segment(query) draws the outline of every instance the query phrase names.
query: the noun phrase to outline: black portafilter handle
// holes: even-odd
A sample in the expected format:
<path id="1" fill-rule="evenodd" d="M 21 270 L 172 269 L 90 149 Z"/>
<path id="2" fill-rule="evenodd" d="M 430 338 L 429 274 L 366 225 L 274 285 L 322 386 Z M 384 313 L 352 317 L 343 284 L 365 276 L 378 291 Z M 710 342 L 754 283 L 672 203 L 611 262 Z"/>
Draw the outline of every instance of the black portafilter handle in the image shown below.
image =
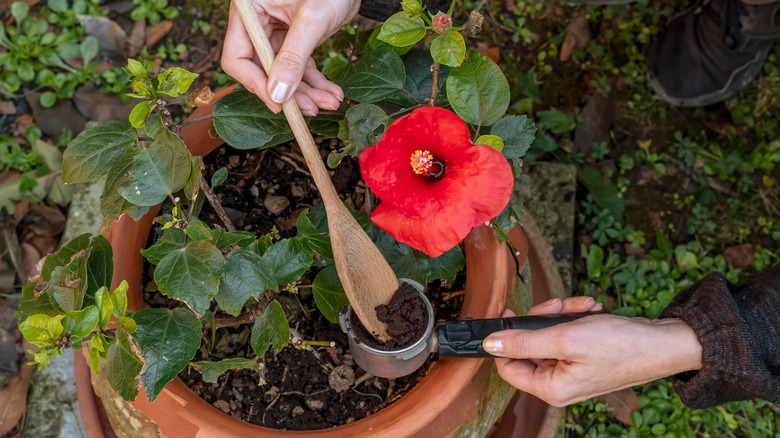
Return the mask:
<path id="1" fill-rule="evenodd" d="M 436 329 L 439 357 L 480 358 L 494 357 L 483 349 L 482 341 L 489 335 L 499 331 L 511 329 L 537 330 L 568 322 L 602 312 L 594 312 L 590 313 L 564 314 L 496 318 L 488 319 L 473 319 L 469 318 L 459 321 L 444 321 L 437 323 Z"/>

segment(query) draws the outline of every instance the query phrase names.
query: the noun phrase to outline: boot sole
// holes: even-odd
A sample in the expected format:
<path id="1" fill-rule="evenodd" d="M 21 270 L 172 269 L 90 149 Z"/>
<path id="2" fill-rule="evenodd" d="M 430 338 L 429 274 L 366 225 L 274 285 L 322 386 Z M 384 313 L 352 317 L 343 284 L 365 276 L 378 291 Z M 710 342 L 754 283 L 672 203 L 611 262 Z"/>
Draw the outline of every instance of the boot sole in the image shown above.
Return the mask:
<path id="1" fill-rule="evenodd" d="M 735 71 L 731 76 L 728 83 L 722 89 L 700 96 L 688 98 L 682 98 L 669 95 L 658 81 L 656 77 L 649 73 L 647 75 L 648 80 L 656 94 L 666 101 L 676 106 L 683 107 L 701 107 L 724 101 L 749 85 L 756 77 L 762 68 L 771 48 L 771 46 L 763 50 L 759 51 L 754 59 Z M 740 74 L 744 75 L 739 81 L 735 81 Z"/>

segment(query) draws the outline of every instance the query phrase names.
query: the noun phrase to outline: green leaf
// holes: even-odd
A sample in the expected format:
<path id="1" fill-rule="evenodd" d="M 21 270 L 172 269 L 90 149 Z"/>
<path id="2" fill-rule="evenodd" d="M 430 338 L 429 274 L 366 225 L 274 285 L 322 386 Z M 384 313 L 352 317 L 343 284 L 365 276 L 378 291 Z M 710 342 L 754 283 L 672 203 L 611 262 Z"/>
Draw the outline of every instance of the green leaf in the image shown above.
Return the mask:
<path id="1" fill-rule="evenodd" d="M 314 252 L 326 258 L 333 259 L 332 249 L 330 240 L 326 232 L 321 232 L 314 224 L 309 217 L 309 210 L 307 209 L 300 213 L 296 222 L 296 229 L 300 236 L 303 237 L 305 244 Z"/>
<path id="2" fill-rule="evenodd" d="M 363 103 L 369 103 L 379 101 L 403 88 L 406 77 L 403 63 L 399 56 L 392 51 L 378 50 L 371 50 L 364 53 L 355 65 L 353 70 L 341 84 L 346 97 Z"/>
<path id="3" fill-rule="evenodd" d="M 68 4 L 67 0 L 49 0 L 47 3 L 48 8 L 52 10 L 54 12 L 60 13 L 65 12 L 68 8 Z"/>
<path id="4" fill-rule="evenodd" d="M 98 326 L 101 328 L 105 327 L 109 321 L 114 309 L 114 305 L 107 287 L 102 287 L 95 295 L 95 306 L 98 312 Z"/>
<path id="5" fill-rule="evenodd" d="M 136 131 L 129 123 L 121 121 L 108 121 L 100 124 L 79 134 L 76 138 L 71 141 L 63 155 L 63 178 L 68 183 L 83 183 L 93 181 L 106 174 L 111 169 L 111 165 L 124 157 L 137 143 Z"/>
<path id="6" fill-rule="evenodd" d="M 501 119 L 492 126 L 490 132 L 494 135 L 498 136 L 503 140 L 504 144 L 503 155 L 508 158 L 522 158 L 531 146 L 535 138 L 536 128 L 532 121 L 526 115 L 520 116 L 508 116 Z"/>
<path id="7" fill-rule="evenodd" d="M 500 152 L 503 150 L 504 146 L 503 140 L 499 136 L 493 135 L 481 135 L 475 142 L 476 145 L 486 145 L 495 149 Z"/>
<path id="8" fill-rule="evenodd" d="M 328 158 L 328 166 L 335 167 L 345 155 L 358 156 L 365 147 L 373 145 L 377 143 L 390 123 L 390 120 L 386 113 L 378 106 L 371 104 L 359 104 L 350 108 L 346 111 L 344 120 L 341 122 L 346 131 L 346 135 L 338 136 L 343 140 L 345 147 L 339 152 L 333 151 Z"/>
<path id="9" fill-rule="evenodd" d="M 172 97 L 176 97 L 187 92 L 187 91 L 193 82 L 199 75 L 178 67 L 171 67 L 166 70 L 157 76 L 159 84 L 158 92 Z"/>
<path id="10" fill-rule="evenodd" d="M 18 321 L 22 322 L 32 315 L 39 314 L 44 314 L 53 316 L 59 313 L 50 302 L 48 293 L 44 291 L 41 295 L 36 294 L 35 288 L 37 283 L 30 282 L 26 282 L 22 288 L 22 296 L 15 314 Z"/>
<path id="11" fill-rule="evenodd" d="M 572 131 L 576 128 L 576 117 L 575 113 L 566 113 L 554 108 L 550 110 L 537 112 L 536 114 L 539 119 L 539 126 L 550 131 L 555 134 L 561 134 Z"/>
<path id="12" fill-rule="evenodd" d="M 312 291 L 317 307 L 328 320 L 333 323 L 338 323 L 339 319 L 339 312 L 342 307 L 346 307 L 349 303 L 347 297 L 337 273 L 335 266 L 328 266 L 320 271 L 317 275 L 312 285 Z"/>
<path id="13" fill-rule="evenodd" d="M 212 176 L 211 181 L 211 185 L 212 189 L 217 187 L 224 183 L 227 180 L 228 174 L 226 167 L 220 167 Z"/>
<path id="14" fill-rule="evenodd" d="M 154 106 L 154 103 L 150 101 L 143 101 L 135 105 L 135 106 L 131 111 L 129 115 L 129 120 L 132 126 L 136 128 L 141 128 L 145 126 L 147 118 L 151 112 Z"/>
<path id="15" fill-rule="evenodd" d="M 19 324 L 19 329 L 26 340 L 40 348 L 48 348 L 59 345 L 59 342 L 62 337 L 64 329 L 61 322 L 66 316 L 62 315 L 51 316 L 43 314 L 36 314 L 28 317 L 23 322 Z"/>
<path id="16" fill-rule="evenodd" d="M 397 241 L 384 231 L 380 231 L 376 242 L 378 247 L 398 277 L 412 279 L 422 284 L 426 284 L 435 279 L 442 279 L 451 282 L 455 275 L 465 264 L 465 260 L 459 247 L 457 246 L 436 258 L 429 257 L 423 253 Z"/>
<path id="17" fill-rule="evenodd" d="M 586 259 L 586 269 L 589 279 L 595 279 L 600 278 L 603 273 L 602 271 L 604 255 L 603 249 L 597 245 L 591 245 L 589 248 Z"/>
<path id="18" fill-rule="evenodd" d="M 80 47 L 80 51 L 84 65 L 89 64 L 97 56 L 99 49 L 99 43 L 96 37 L 89 35 L 81 42 Z"/>
<path id="19" fill-rule="evenodd" d="M 28 15 L 29 11 L 29 5 L 25 2 L 21 1 L 17 1 L 11 4 L 11 13 L 17 23 L 23 22 Z"/>
<path id="20" fill-rule="evenodd" d="M 122 281 L 113 292 L 110 297 L 113 304 L 113 310 L 112 312 L 115 317 L 120 318 L 124 317 L 127 311 L 128 301 L 127 296 L 128 288 L 128 284 L 126 280 L 122 280 Z"/>
<path id="21" fill-rule="evenodd" d="M 257 254 L 262 256 L 273 244 L 273 240 L 270 235 L 265 234 L 248 245 L 247 249 Z"/>
<path id="22" fill-rule="evenodd" d="M 84 303 L 85 293 L 87 287 L 88 259 L 91 249 L 89 247 L 73 255 L 68 263 L 64 265 L 56 266 L 51 273 L 48 292 L 55 306 L 64 312 L 81 309 Z M 89 301 L 94 301 L 91 297 Z"/>
<path id="23" fill-rule="evenodd" d="M 188 243 L 185 247 L 173 250 L 161 260 L 154 272 L 154 279 L 158 286 L 161 293 L 168 297 L 185 302 L 192 310 L 201 316 L 209 307 L 212 300 L 217 294 L 225 260 L 221 252 L 210 242 L 201 240 Z"/>
<path id="24" fill-rule="evenodd" d="M 464 61 L 466 54 L 466 47 L 464 38 L 456 29 L 450 28 L 434 38 L 431 44 L 430 49 L 433 59 L 443 65 L 454 67 L 460 66 Z"/>
<path id="25" fill-rule="evenodd" d="M 134 352 L 130 342 L 130 337 L 125 328 L 119 327 L 116 333 L 116 342 L 109 347 L 106 357 L 105 366 L 106 378 L 113 390 L 119 394 L 122 398 L 129 401 L 135 399 L 138 393 L 137 378 L 143 367 L 143 363 Z"/>
<path id="26" fill-rule="evenodd" d="M 42 93 L 40 97 L 39 101 L 42 107 L 46 108 L 50 108 L 55 105 L 57 101 L 57 97 L 56 93 L 49 91 L 45 91 L 47 92 Z"/>
<path id="27" fill-rule="evenodd" d="M 152 138 L 156 138 L 158 134 L 165 126 L 161 116 L 157 113 L 152 113 L 146 118 L 146 123 L 143 127 L 145 132 L 148 137 Z"/>
<path id="28" fill-rule="evenodd" d="M 457 274 L 465 265 L 465 257 L 460 247 L 456 245 L 454 248 L 435 258 L 428 258 L 429 270 L 429 277 L 428 282 L 435 279 L 440 279 L 445 281 L 450 284 L 454 281 Z"/>
<path id="29" fill-rule="evenodd" d="M 153 206 L 160 203 L 166 198 L 183 187 L 187 181 L 191 171 L 189 151 L 183 141 L 169 130 L 165 129 L 160 133 L 155 141 L 145 150 L 136 156 L 130 171 L 132 179 L 129 185 L 119 189 L 120 194 L 131 203 L 141 206 Z"/>
<path id="30" fill-rule="evenodd" d="M 294 137 L 288 124 L 283 114 L 273 114 L 258 97 L 244 88 L 239 86 L 235 91 L 219 100 L 214 107 L 213 116 L 214 128 L 219 136 L 234 148 L 241 149 L 259 149 L 271 147 L 292 140 Z"/>
<path id="31" fill-rule="evenodd" d="M 427 32 L 425 23 L 421 17 L 403 11 L 395 14 L 388 18 L 382 26 L 378 38 L 380 40 L 397 47 L 405 47 L 415 44 L 424 38 Z"/>
<path id="32" fill-rule="evenodd" d="M 197 218 L 193 218 L 188 224 L 186 230 L 187 236 L 194 240 L 210 240 L 212 236 L 211 235 L 210 229 L 207 224 Z"/>
<path id="33" fill-rule="evenodd" d="M 303 239 L 299 238 L 292 238 L 278 241 L 265 251 L 262 257 L 268 265 L 275 285 L 282 285 L 299 280 L 304 273 L 309 269 L 313 262 L 313 253 L 305 244 Z M 277 287 L 272 288 L 278 291 Z"/>
<path id="34" fill-rule="evenodd" d="M 134 59 L 128 59 L 128 63 L 126 68 L 129 73 L 137 78 L 147 78 L 148 75 L 147 70 L 144 66 L 143 63 L 138 61 Z"/>
<path id="35" fill-rule="evenodd" d="M 149 207 L 143 206 L 137 206 L 129 202 L 119 193 L 119 189 L 130 184 L 132 179 L 130 171 L 134 163 L 134 158 L 137 152 L 133 150 L 129 150 L 127 154 L 116 161 L 106 177 L 104 189 L 100 199 L 101 214 L 107 218 L 117 219 L 124 214 L 129 214 L 136 222 L 149 211 Z"/>
<path id="36" fill-rule="evenodd" d="M 463 63 L 458 67 L 451 70 L 446 82 L 446 89 L 449 101 L 456 113 L 465 121 L 473 125 L 491 125 L 500 119 L 505 113 L 508 107 L 510 94 L 508 83 L 500 68 L 489 58 L 477 52 L 469 52 Z"/>
<path id="37" fill-rule="evenodd" d="M 423 6 L 420 0 L 402 0 L 402 9 L 406 12 L 412 14 L 418 14 L 423 11 Z"/>
<path id="38" fill-rule="evenodd" d="M 230 370 L 243 369 L 250 369 L 254 371 L 259 371 L 259 364 L 253 360 L 242 358 L 231 358 L 218 361 L 202 361 L 189 363 L 202 374 L 203 380 L 208 383 L 217 383 L 219 376 Z"/>
<path id="39" fill-rule="evenodd" d="M 153 401 L 168 382 L 175 378 L 179 372 L 183 370 L 194 356 L 201 343 L 202 331 L 201 324 L 197 316 L 185 308 L 177 308 L 172 310 L 163 308 L 145 308 L 136 312 L 133 317 L 137 325 L 135 337 L 142 351 L 145 365 L 142 381 L 149 400 Z"/>
<path id="40" fill-rule="evenodd" d="M 269 303 L 264 312 L 255 322 L 252 329 L 250 343 L 251 347 L 257 356 L 262 358 L 268 349 L 270 344 L 275 354 L 282 350 L 289 342 L 289 325 L 281 305 L 278 301 L 274 300 Z"/>
<path id="41" fill-rule="evenodd" d="M 171 227 L 163 231 L 162 236 L 150 247 L 146 249 L 142 249 L 140 252 L 149 262 L 155 265 L 159 265 L 160 261 L 171 252 L 185 247 L 186 237 L 184 231 L 178 228 Z"/>
<path id="42" fill-rule="evenodd" d="M 84 338 L 93 332 L 98 326 L 100 317 L 99 312 L 96 306 L 90 305 L 81 310 L 68 312 L 62 322 L 64 329 L 71 337 L 80 338 Z"/>
<path id="43" fill-rule="evenodd" d="M 622 218 L 625 207 L 625 203 L 616 186 L 606 183 L 602 174 L 592 167 L 584 166 L 578 168 L 578 178 L 591 194 L 598 205 L 604 209 L 609 210 L 615 218 Z"/>
<path id="44" fill-rule="evenodd" d="M 200 182 L 202 175 L 200 166 L 199 161 L 197 157 L 190 157 L 191 170 L 186 183 L 183 189 L 185 196 L 190 200 L 194 200 L 200 189 Z"/>
<path id="45" fill-rule="evenodd" d="M 56 267 L 66 265 L 76 253 L 85 249 L 89 246 L 91 235 L 92 234 L 86 233 L 76 237 L 67 243 L 56 252 L 47 256 L 46 256 L 41 272 L 41 278 L 47 282 L 51 280 L 51 275 Z"/>
<path id="46" fill-rule="evenodd" d="M 90 251 L 87 263 L 87 285 L 85 291 L 86 296 L 88 299 L 88 303 L 93 301 L 94 294 L 101 288 L 110 286 L 113 278 L 113 251 L 107 239 L 101 235 L 90 238 Z"/>
<path id="47" fill-rule="evenodd" d="M 236 245 L 243 246 L 250 243 L 255 240 L 255 236 L 252 232 L 240 231 L 229 232 L 223 229 L 210 229 L 211 239 L 217 248 L 221 251 L 231 246 Z"/>
<path id="48" fill-rule="evenodd" d="M 223 274 L 220 280 L 219 291 L 216 296 L 217 303 L 222 310 L 236 317 L 247 302 L 252 297 L 257 298 L 264 290 L 277 288 L 277 284 L 271 276 L 271 270 L 264 258 L 249 250 L 240 250 L 232 252 L 227 256 Z"/>

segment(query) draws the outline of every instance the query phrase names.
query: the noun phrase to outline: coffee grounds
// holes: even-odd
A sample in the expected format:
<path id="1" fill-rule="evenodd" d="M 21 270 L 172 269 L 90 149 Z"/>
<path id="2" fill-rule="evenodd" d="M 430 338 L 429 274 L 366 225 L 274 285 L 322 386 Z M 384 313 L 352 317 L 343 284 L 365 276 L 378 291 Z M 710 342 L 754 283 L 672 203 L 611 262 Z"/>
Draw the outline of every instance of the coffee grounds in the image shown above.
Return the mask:
<path id="1" fill-rule="evenodd" d="M 387 342 L 381 343 L 368 333 L 353 312 L 351 316 L 351 326 L 358 340 L 374 348 L 385 350 L 398 350 L 408 347 L 421 338 L 425 331 L 428 321 L 425 303 L 416 289 L 407 283 L 401 283 L 400 287 L 394 294 L 390 302 L 376 307 L 375 311 L 379 320 L 387 325 L 387 332 L 390 338 Z"/>

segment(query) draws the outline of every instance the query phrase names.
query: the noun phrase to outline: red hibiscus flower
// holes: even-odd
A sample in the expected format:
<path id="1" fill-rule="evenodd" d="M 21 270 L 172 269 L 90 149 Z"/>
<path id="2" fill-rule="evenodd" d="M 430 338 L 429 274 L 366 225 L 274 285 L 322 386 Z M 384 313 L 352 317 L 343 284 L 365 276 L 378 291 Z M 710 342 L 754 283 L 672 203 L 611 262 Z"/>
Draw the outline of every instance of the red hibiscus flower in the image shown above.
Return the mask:
<path id="1" fill-rule="evenodd" d="M 472 143 L 467 124 L 451 111 L 438 107 L 422 107 L 393 122 L 378 143 L 363 150 L 359 158 L 362 176 L 368 185 L 382 201 L 371 215 L 373 222 L 396 239 L 433 257 L 440 255 L 457 245 L 473 228 L 498 215 L 508 203 L 513 186 L 513 175 L 509 164 L 500 152 L 491 147 Z"/>

